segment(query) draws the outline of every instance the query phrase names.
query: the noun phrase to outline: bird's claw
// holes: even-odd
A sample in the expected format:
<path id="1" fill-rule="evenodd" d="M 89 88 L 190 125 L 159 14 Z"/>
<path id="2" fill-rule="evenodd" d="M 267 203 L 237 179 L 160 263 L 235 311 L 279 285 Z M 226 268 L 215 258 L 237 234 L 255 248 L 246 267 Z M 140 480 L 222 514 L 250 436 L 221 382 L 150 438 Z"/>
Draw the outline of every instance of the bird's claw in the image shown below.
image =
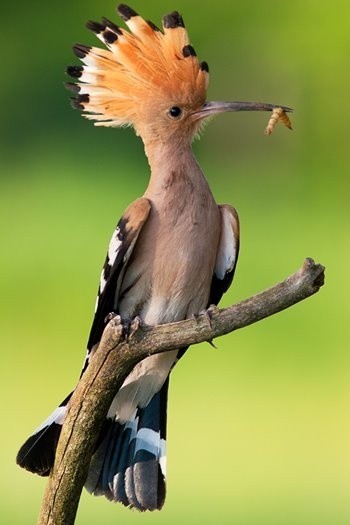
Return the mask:
<path id="1" fill-rule="evenodd" d="M 205 312 L 205 316 L 208 321 L 210 328 L 213 329 L 212 319 L 215 313 L 216 314 L 219 310 L 219 308 L 215 305 L 213 304 L 209 306 L 209 307 Z M 212 339 L 210 340 L 208 340 L 208 342 L 213 348 L 217 349 L 217 346 L 214 344 Z"/>
<path id="2" fill-rule="evenodd" d="M 120 315 L 114 312 L 110 312 L 104 319 L 105 324 L 108 324 L 111 320 L 115 320 L 115 324 L 121 325 L 122 329 L 122 336 L 126 342 L 135 334 L 140 327 L 142 323 L 141 319 L 138 315 L 131 321 L 123 321 Z"/>
<path id="3" fill-rule="evenodd" d="M 136 332 L 137 332 L 140 327 L 142 323 L 141 317 L 137 316 L 130 322 L 129 327 L 127 339 L 132 338 Z"/>
<path id="4" fill-rule="evenodd" d="M 200 313 L 200 314 L 204 315 L 204 316 L 208 323 L 211 329 L 213 329 L 213 326 L 212 321 L 213 317 L 219 310 L 219 309 L 216 305 L 212 304 L 211 304 L 208 308 Z"/>
<path id="5" fill-rule="evenodd" d="M 111 320 L 117 318 L 115 317 L 119 317 L 119 321 L 118 319 L 117 321 L 121 322 L 121 318 L 118 314 L 114 312 L 111 312 L 105 317 L 104 322 L 106 324 L 108 324 Z"/>
<path id="6" fill-rule="evenodd" d="M 125 341 L 128 342 L 130 338 L 132 338 L 137 331 L 141 325 L 142 322 L 139 316 L 137 316 L 131 321 L 123 321 L 122 324 L 122 335 Z"/>
<path id="7" fill-rule="evenodd" d="M 219 310 L 219 309 L 216 305 L 212 304 L 207 309 L 202 311 L 198 314 L 192 314 L 192 318 L 198 323 L 200 319 L 201 316 L 205 316 L 204 317 L 207 321 L 209 325 L 211 330 L 214 328 L 212 323 L 212 319 L 215 313 L 216 314 Z M 211 339 L 207 341 L 213 348 L 217 349 L 216 345 L 215 345 Z"/>

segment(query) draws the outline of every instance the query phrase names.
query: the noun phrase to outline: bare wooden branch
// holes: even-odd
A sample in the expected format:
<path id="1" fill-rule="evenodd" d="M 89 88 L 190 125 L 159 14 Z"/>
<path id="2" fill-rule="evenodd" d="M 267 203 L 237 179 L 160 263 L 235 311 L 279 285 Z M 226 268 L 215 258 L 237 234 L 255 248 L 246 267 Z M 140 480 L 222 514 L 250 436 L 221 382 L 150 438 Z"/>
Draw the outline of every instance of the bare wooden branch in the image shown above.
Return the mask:
<path id="1" fill-rule="evenodd" d="M 137 362 L 150 355 L 210 340 L 251 324 L 285 309 L 317 292 L 324 282 L 324 267 L 307 258 L 299 270 L 282 282 L 250 298 L 228 308 L 220 310 L 216 308 L 195 318 L 169 324 L 152 327 L 135 324 L 131 328 L 131 335 L 125 339 L 119 317 L 112 319 L 106 327 L 100 345 L 89 366 L 79 383 L 71 400 L 68 413 L 63 426 L 56 454 L 56 460 L 47 485 L 38 522 L 39 525 L 70 525 L 74 523 L 81 493 L 87 474 L 90 461 L 101 427 L 113 398 L 125 379 Z"/>

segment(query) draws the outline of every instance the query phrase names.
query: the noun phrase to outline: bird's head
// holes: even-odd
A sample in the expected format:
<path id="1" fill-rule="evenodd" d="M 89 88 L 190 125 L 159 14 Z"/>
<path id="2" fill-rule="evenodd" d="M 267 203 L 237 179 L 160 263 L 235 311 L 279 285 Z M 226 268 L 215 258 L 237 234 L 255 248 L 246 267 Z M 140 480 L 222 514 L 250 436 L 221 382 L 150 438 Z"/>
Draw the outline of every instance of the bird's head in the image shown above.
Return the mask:
<path id="1" fill-rule="evenodd" d="M 87 27 L 92 30 L 108 49 L 89 47 L 77 44 L 72 49 L 85 65 L 68 67 L 67 73 L 77 81 L 66 85 L 78 95 L 73 99 L 73 106 L 82 110 L 85 117 L 95 121 L 95 125 L 112 127 L 132 125 L 146 143 L 156 142 L 160 143 L 172 140 L 190 143 L 200 127 L 205 118 L 224 111 L 253 110 L 271 110 L 274 106 L 270 104 L 262 104 L 235 102 L 206 102 L 206 92 L 209 80 L 209 69 L 207 63 L 199 61 L 194 49 L 191 45 L 181 16 L 177 11 L 163 17 L 163 29 L 159 30 L 152 22 L 146 21 L 128 6 L 122 4 L 116 9 L 130 31 L 121 28 L 103 17 L 102 23 L 88 22 Z"/>

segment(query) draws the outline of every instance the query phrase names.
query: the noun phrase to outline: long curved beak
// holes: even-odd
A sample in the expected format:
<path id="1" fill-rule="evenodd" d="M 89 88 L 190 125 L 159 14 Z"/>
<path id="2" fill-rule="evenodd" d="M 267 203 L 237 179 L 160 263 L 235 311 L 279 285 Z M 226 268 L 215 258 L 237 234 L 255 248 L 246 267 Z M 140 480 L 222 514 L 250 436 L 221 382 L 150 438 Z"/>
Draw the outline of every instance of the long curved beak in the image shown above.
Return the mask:
<path id="1" fill-rule="evenodd" d="M 221 113 L 225 112 L 238 111 L 271 111 L 275 108 L 279 107 L 283 109 L 283 111 L 288 112 L 294 111 L 288 107 L 275 104 L 264 103 L 250 102 L 241 102 L 237 101 L 231 102 L 224 102 L 212 101 L 210 102 L 205 102 L 203 106 L 198 110 L 192 113 L 194 119 L 198 120 L 212 116 Z"/>

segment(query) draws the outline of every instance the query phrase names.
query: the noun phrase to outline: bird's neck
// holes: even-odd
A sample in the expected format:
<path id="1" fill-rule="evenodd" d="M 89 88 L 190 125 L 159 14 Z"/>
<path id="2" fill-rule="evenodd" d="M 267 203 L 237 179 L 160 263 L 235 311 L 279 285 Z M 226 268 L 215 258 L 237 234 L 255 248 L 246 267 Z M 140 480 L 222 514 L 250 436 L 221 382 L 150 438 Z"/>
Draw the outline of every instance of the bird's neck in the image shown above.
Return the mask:
<path id="1" fill-rule="evenodd" d="M 193 189 L 202 193 L 203 191 L 211 193 L 208 185 L 202 171 L 195 158 L 190 144 L 184 145 L 178 144 L 177 146 L 161 143 L 163 144 L 154 144 L 150 147 L 145 146 L 146 153 L 151 170 L 151 177 L 145 195 L 150 197 L 162 194 L 172 187 L 170 191 L 174 191 L 175 187 L 182 192 L 182 186 L 186 187 L 190 184 Z"/>

